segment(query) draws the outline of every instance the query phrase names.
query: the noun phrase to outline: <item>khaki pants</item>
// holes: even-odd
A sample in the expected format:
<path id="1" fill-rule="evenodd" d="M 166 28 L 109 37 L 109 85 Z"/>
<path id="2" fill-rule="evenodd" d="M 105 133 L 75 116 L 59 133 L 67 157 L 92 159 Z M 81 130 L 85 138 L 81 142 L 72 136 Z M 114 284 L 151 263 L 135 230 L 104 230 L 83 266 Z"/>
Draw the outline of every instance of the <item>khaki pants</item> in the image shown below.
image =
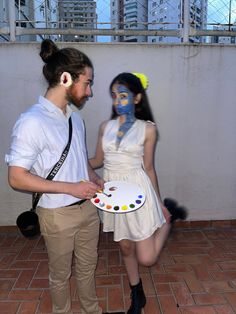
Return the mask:
<path id="1" fill-rule="evenodd" d="M 71 313 L 71 303 L 69 279 L 71 275 L 72 257 L 74 251 L 75 261 L 75 272 L 78 294 L 81 306 L 81 313 L 86 314 L 100 314 L 102 312 L 98 304 L 95 287 L 94 275 L 97 262 L 97 248 L 99 233 L 99 218 L 96 209 L 89 200 L 81 205 L 77 205 L 52 209 L 37 208 L 41 232 L 44 238 L 47 249 L 49 261 L 49 282 L 53 308 L 53 313 L 67 314 Z"/>

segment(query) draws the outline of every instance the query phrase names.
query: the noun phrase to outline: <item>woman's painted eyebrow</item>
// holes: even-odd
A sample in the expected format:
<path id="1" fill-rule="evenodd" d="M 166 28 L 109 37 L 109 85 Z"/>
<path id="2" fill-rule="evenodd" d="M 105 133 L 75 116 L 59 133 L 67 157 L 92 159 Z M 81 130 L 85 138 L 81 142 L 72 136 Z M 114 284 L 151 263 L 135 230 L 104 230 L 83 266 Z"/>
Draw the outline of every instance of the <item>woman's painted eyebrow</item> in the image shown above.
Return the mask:
<path id="1" fill-rule="evenodd" d="M 124 90 L 121 90 L 117 93 L 119 94 L 123 94 L 128 95 L 129 94 L 128 91 Z"/>
<path id="2" fill-rule="evenodd" d="M 117 89 L 119 93 L 123 92 L 124 93 L 128 93 L 129 91 L 127 88 L 127 87 L 121 85 L 120 87 L 119 85 Z"/>

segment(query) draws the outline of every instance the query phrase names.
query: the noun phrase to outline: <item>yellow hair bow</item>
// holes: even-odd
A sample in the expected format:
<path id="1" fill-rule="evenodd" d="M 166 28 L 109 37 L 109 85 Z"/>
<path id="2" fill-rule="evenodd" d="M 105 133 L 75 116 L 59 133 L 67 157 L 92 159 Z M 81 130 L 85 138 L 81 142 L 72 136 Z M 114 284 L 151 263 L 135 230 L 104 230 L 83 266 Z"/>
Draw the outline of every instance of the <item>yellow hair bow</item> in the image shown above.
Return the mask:
<path id="1" fill-rule="evenodd" d="M 133 72 L 132 74 L 139 78 L 144 89 L 146 90 L 148 86 L 149 83 L 148 78 L 145 74 L 136 72 Z"/>

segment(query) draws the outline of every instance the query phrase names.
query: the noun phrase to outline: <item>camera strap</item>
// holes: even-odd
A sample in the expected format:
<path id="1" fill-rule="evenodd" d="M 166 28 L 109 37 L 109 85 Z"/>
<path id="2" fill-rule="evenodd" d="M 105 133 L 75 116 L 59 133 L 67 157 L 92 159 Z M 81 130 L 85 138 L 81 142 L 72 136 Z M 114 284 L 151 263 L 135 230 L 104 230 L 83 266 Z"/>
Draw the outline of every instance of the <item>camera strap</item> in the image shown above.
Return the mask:
<path id="1" fill-rule="evenodd" d="M 72 125 L 72 121 L 71 116 L 68 121 L 69 123 L 69 137 L 68 142 L 62 153 L 60 158 L 56 164 L 55 164 L 50 172 L 46 178 L 46 180 L 52 180 L 61 167 L 65 160 L 68 154 L 70 147 L 72 136 L 72 132 L 73 128 Z M 41 197 L 43 193 L 33 193 L 32 200 L 32 207 L 31 211 L 35 211 L 40 198 Z"/>

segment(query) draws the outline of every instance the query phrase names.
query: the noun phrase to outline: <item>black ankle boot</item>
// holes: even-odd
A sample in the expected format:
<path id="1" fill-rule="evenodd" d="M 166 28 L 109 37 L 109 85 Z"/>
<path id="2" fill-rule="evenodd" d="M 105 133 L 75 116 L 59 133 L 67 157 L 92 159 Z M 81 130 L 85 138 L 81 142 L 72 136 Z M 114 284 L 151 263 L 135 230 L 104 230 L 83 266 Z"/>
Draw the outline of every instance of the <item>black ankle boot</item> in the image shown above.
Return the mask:
<path id="1" fill-rule="evenodd" d="M 144 306 L 145 306 L 146 302 L 146 298 L 143 290 L 141 278 L 140 281 L 137 285 L 133 286 L 130 285 L 131 291 L 131 305 L 127 313 L 128 314 L 141 314 L 141 311 Z"/>

